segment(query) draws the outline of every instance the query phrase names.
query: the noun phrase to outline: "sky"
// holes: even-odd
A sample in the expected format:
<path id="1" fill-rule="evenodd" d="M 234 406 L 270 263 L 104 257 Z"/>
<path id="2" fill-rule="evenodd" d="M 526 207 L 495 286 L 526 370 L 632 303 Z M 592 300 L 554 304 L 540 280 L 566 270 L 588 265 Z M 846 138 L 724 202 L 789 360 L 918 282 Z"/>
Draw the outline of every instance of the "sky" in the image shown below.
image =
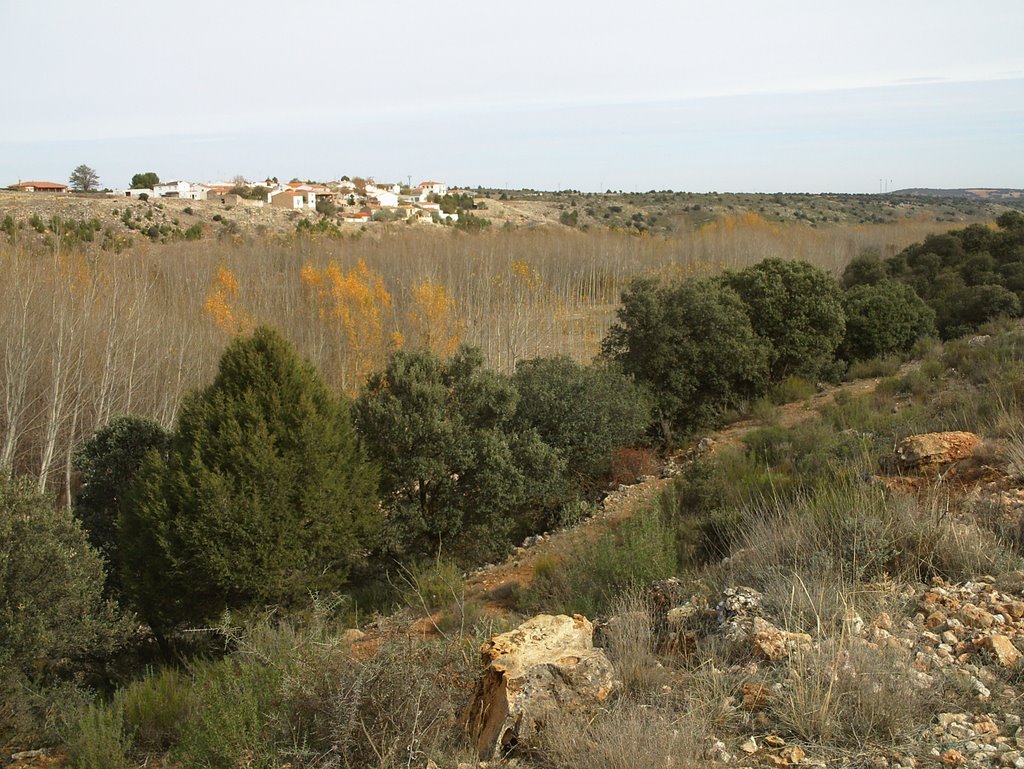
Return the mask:
<path id="1" fill-rule="evenodd" d="M 63 181 L 80 162 L 96 169 L 104 186 L 125 187 L 134 173 L 153 170 L 163 179 L 298 178 L 324 180 L 360 175 L 387 181 L 443 180 L 457 185 L 547 189 L 790 192 L 873 192 L 910 187 L 1024 187 L 1024 1 L 864 0 L 630 0 L 520 0 L 516 3 L 317 0 L 178 0 L 154 3 L 114 0 L 0 0 L 0 46 L 6 63 L 0 78 L 0 186 L 23 180 Z"/>

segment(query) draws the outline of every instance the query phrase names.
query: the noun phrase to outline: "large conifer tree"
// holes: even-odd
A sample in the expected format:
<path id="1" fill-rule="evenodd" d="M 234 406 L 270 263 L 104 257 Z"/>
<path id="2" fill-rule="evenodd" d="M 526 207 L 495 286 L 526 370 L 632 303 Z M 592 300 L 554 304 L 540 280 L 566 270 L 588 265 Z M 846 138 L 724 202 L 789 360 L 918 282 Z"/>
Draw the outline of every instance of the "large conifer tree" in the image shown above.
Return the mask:
<path id="1" fill-rule="evenodd" d="M 377 529 L 376 478 L 358 445 L 345 401 L 329 392 L 311 365 L 302 361 L 286 341 L 271 329 L 259 328 L 252 337 L 236 339 L 223 354 L 214 383 L 184 401 L 167 461 L 152 452 L 146 459 L 120 523 L 126 576 L 139 609 L 155 628 L 163 629 L 181 621 L 202 622 L 233 606 L 296 603 L 311 592 L 339 589 Z"/>

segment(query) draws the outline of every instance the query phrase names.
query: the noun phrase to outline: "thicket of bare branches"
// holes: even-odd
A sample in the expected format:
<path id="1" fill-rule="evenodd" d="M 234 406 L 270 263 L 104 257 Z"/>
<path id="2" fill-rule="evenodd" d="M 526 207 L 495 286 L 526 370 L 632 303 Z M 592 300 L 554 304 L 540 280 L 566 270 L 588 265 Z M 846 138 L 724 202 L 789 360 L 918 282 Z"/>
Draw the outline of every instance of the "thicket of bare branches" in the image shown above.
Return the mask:
<path id="1" fill-rule="evenodd" d="M 771 256 L 805 259 L 834 272 L 867 247 L 887 254 L 939 228 L 922 222 L 823 229 L 769 224 L 755 215 L 743 215 L 670 239 L 635 236 L 612 231 L 518 230 L 471 236 L 393 229 L 378 237 L 345 238 L 285 237 L 210 240 L 141 247 L 121 254 L 33 253 L 13 243 L 0 246 L 0 466 L 37 477 L 39 486 L 71 493 L 73 448 L 118 413 L 152 417 L 169 427 L 183 393 L 209 379 L 227 339 L 262 322 L 276 326 L 319 367 L 331 385 L 353 394 L 396 346 L 426 347 L 446 356 L 463 341 L 480 347 L 491 365 L 507 372 L 522 358 L 562 354 L 589 361 L 612 319 L 623 287 L 638 273 L 675 278 L 740 267 Z"/>

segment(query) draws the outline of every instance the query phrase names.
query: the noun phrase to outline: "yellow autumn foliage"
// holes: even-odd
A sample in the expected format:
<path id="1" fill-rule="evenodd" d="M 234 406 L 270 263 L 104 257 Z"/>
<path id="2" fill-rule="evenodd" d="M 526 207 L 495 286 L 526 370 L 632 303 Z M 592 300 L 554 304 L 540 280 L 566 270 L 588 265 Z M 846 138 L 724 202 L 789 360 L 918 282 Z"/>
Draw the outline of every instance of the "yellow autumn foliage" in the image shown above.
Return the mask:
<path id="1" fill-rule="evenodd" d="M 458 315 L 455 300 L 446 287 L 428 278 L 411 289 L 411 305 L 406 314 L 406 321 L 412 347 L 429 350 L 444 359 L 454 354 L 462 340 L 464 327 Z"/>
<path id="2" fill-rule="evenodd" d="M 231 270 L 221 265 L 216 271 L 204 304 L 204 310 L 212 319 L 216 327 L 228 335 L 234 335 L 252 330 L 254 323 L 252 318 L 238 307 L 239 284 L 237 278 Z"/>

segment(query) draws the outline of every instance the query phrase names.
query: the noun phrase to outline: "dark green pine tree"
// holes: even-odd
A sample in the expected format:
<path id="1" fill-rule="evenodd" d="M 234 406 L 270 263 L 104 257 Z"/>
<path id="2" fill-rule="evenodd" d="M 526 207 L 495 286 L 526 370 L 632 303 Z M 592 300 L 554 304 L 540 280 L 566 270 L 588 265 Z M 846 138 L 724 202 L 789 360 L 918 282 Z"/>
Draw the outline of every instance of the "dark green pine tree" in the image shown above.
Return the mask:
<path id="1" fill-rule="evenodd" d="M 289 605 L 305 599 L 310 592 L 341 589 L 354 563 L 358 562 L 379 528 L 375 474 L 358 445 L 345 400 L 329 392 L 312 366 L 302 361 L 286 341 L 271 329 L 259 328 L 252 337 L 236 339 L 223 354 L 214 383 L 185 399 L 166 463 L 153 451 L 146 458 L 120 522 L 125 579 L 141 613 L 160 631 L 183 621 L 203 623 L 226 608 L 272 604 Z"/>

